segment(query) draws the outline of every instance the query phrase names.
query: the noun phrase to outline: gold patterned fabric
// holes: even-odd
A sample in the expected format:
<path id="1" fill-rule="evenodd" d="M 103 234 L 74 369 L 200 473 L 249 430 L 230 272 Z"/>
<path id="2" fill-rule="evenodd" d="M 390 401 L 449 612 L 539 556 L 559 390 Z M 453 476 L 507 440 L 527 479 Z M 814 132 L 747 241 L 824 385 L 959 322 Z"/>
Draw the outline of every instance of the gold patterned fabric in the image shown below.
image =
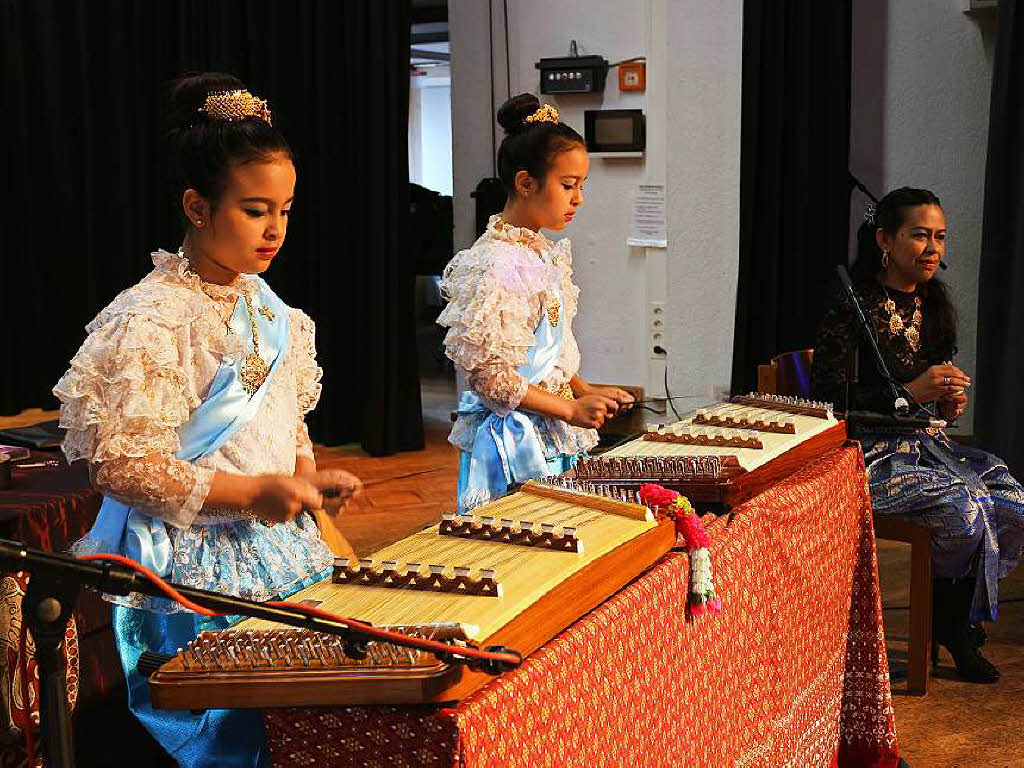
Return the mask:
<path id="1" fill-rule="evenodd" d="M 25 622 L 20 608 L 31 576 L 26 571 L 0 575 L 0 767 L 5 768 L 42 768 L 42 735 L 40 731 L 40 680 L 32 632 L 25 631 L 25 656 L 21 655 L 21 638 Z M 66 629 L 60 652 L 65 665 L 67 701 L 70 713 L 74 710 L 79 695 L 79 655 L 77 625 L 73 616 Z M 29 766 L 26 730 L 33 731 L 34 759 Z"/>
<path id="2" fill-rule="evenodd" d="M 871 511 L 861 451 L 853 445 L 840 449 L 739 508 L 732 517 L 705 517 L 723 608 L 715 617 L 695 622 L 686 619 L 688 556 L 674 553 L 532 654 L 524 663 L 450 709 L 434 707 L 384 707 L 269 710 L 264 714 L 274 766 L 465 766 L 469 768 L 553 768 L 603 766 L 896 766 L 898 751 L 884 642 Z"/>

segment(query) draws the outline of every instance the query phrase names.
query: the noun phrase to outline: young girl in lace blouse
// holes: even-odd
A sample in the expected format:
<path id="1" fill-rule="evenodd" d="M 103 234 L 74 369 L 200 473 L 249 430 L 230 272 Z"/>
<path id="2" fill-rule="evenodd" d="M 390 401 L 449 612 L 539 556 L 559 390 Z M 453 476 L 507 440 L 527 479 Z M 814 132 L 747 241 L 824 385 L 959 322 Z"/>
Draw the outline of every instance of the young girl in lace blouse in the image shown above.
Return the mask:
<path id="1" fill-rule="evenodd" d="M 568 471 L 576 457 L 598 443 L 595 429 L 633 399 L 624 389 L 591 386 L 579 373 L 580 354 L 570 326 L 577 310 L 578 289 L 572 282 L 570 243 L 567 238 L 552 244 L 539 230 L 564 230 L 583 202 L 582 189 L 589 170 L 589 159 L 581 135 L 558 119 L 558 112 L 529 93 L 507 100 L 496 115 L 506 134 L 498 153 L 498 174 L 509 196 L 503 212 L 490 220 L 486 231 L 470 249 L 459 252 L 445 269 L 442 289 L 449 302 L 437 321 L 446 328 L 445 350 L 456 366 L 461 391 L 457 419 L 449 440 L 462 450 L 458 487 L 458 507 L 463 512 L 505 492 L 509 484 Z"/>
<path id="2" fill-rule="evenodd" d="M 76 547 L 78 552 L 116 552 L 135 559 L 171 581 L 257 600 L 281 598 L 325 576 L 333 559 L 310 512 L 336 514 L 359 488 L 359 480 L 342 471 L 317 471 L 304 417 L 319 399 L 321 371 L 315 360 L 313 321 L 302 312 L 285 305 L 257 275 L 269 267 L 284 242 L 296 177 L 291 153 L 263 101 L 252 96 L 238 79 L 227 75 L 207 74 L 183 78 L 172 88 L 169 143 L 177 171 L 176 188 L 187 223 L 182 251 L 153 253 L 154 269 L 141 282 L 123 292 L 87 326 L 88 336 L 54 391 L 61 401 L 61 426 L 68 430 L 63 448 L 70 462 L 84 457 L 105 500 L 94 528 Z M 115 634 L 129 686 L 129 706 L 181 766 L 255 766 L 269 764 L 259 710 L 211 710 L 201 714 L 152 710 L 146 682 L 134 669 L 143 650 L 172 653 L 202 630 L 225 627 L 229 620 L 200 617 L 164 600 L 141 599 L 114 605 Z M 340 492 L 325 499 L 326 487 Z"/>

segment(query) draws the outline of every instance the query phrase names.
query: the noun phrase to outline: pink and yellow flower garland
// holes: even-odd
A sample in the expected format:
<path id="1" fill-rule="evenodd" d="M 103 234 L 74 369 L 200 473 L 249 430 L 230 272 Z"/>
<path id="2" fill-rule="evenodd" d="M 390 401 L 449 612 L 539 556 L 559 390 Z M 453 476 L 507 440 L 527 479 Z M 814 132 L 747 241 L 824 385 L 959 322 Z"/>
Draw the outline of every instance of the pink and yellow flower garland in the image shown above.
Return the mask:
<path id="1" fill-rule="evenodd" d="M 684 540 L 689 553 L 690 569 L 690 592 L 688 602 L 690 615 L 697 616 L 706 613 L 718 613 L 721 609 L 721 600 L 716 596 L 709 550 L 710 539 L 699 516 L 695 513 L 688 499 L 677 492 L 656 484 L 644 484 L 639 491 L 640 499 L 646 505 L 657 508 L 674 518 L 677 532 Z"/>

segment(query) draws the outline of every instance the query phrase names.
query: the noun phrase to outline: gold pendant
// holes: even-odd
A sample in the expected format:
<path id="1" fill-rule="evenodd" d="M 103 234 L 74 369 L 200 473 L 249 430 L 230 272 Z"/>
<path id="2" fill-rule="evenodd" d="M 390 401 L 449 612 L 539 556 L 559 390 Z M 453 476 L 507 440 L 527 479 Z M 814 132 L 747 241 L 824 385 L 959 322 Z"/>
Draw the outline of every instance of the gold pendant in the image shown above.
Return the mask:
<path id="1" fill-rule="evenodd" d="M 898 335 L 903 330 L 904 324 L 902 318 L 897 314 L 892 314 L 889 321 L 889 329 L 891 334 Z"/>
<path id="2" fill-rule="evenodd" d="M 920 337 L 917 328 L 913 326 L 909 326 L 906 330 L 904 335 L 914 352 L 918 351 L 920 343 Z"/>
<path id="3" fill-rule="evenodd" d="M 241 371 L 241 378 L 243 386 L 247 393 L 251 396 L 255 394 L 263 384 L 269 374 L 269 368 L 266 362 L 258 355 L 254 353 L 247 357 Z"/>
<path id="4" fill-rule="evenodd" d="M 273 322 L 275 319 L 275 314 L 265 306 L 260 306 L 258 312 L 262 315 L 267 318 L 268 321 Z"/>
<path id="5" fill-rule="evenodd" d="M 546 309 L 549 321 L 552 327 L 557 327 L 559 322 L 560 303 L 558 297 L 552 297 L 551 302 Z"/>
<path id="6" fill-rule="evenodd" d="M 886 311 L 891 315 L 896 312 L 896 306 L 895 301 L 890 298 L 886 300 L 883 306 Z"/>
<path id="7" fill-rule="evenodd" d="M 915 309 L 915 310 L 912 316 L 912 321 L 915 326 L 920 326 L 923 320 L 923 314 L 919 309 Z"/>

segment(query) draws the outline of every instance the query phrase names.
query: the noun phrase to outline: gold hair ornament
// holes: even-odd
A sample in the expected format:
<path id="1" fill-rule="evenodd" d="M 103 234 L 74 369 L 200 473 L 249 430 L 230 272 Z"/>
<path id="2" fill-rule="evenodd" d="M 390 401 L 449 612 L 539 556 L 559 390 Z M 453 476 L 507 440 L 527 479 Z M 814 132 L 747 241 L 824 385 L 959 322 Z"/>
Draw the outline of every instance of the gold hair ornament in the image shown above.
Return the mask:
<path id="1" fill-rule="evenodd" d="M 559 113 L 556 108 L 549 104 L 543 104 L 540 108 L 524 119 L 524 123 L 540 123 L 542 122 L 559 123 Z"/>
<path id="2" fill-rule="evenodd" d="M 271 113 L 266 100 L 256 97 L 246 90 L 235 90 L 211 92 L 207 96 L 203 106 L 197 110 L 214 119 L 229 121 L 241 120 L 250 117 L 255 117 L 272 126 Z"/>

